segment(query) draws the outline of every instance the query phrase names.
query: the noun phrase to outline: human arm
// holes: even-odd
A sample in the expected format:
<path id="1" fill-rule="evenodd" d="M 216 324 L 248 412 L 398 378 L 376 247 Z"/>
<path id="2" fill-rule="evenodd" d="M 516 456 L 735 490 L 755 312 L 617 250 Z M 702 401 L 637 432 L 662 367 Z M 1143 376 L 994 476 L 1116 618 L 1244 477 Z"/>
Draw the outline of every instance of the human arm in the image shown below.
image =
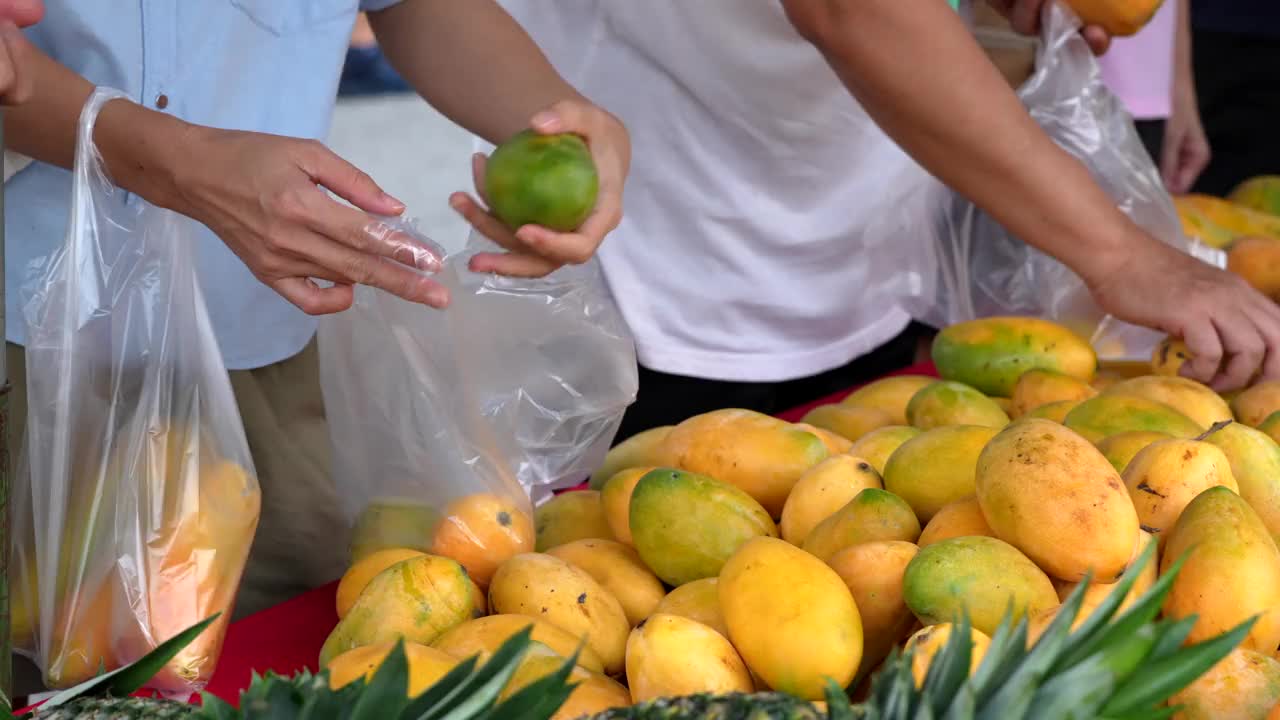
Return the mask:
<path id="1" fill-rule="evenodd" d="M 1190 22 L 1190 0 L 1177 0 L 1177 10 L 1171 116 L 1167 121 L 1161 161 L 1161 172 L 1169 191 L 1177 195 L 1189 192 L 1202 171 L 1206 168 L 1211 158 L 1211 149 L 1200 118 L 1192 61 Z"/>
<path id="2" fill-rule="evenodd" d="M 969 34 L 961 20 L 946 5 L 928 0 L 781 0 L 799 33 L 811 41 L 874 120 L 927 170 L 974 201 L 1017 236 L 1063 262 L 1082 277 L 1102 307 L 1118 317 L 1183 338 L 1197 358 L 1187 369 L 1196 378 L 1225 388 L 1243 385 L 1261 368 L 1267 377 L 1280 377 L 1280 310 L 1236 277 L 1184 255 L 1141 230 L 1120 211 L 1079 162 L 1058 147 L 1039 128 Z"/>
<path id="3" fill-rule="evenodd" d="M 459 125 L 496 145 L 528 127 L 545 134 L 567 132 L 581 135 L 588 144 L 600 178 L 597 207 L 576 233 L 559 233 L 537 226 L 525 226 L 512 233 L 467 195 L 456 192 L 449 201 L 472 225 L 510 252 L 478 255 L 471 264 L 473 270 L 518 275 L 543 275 L 561 265 L 583 262 L 592 256 L 606 234 L 616 227 L 621 217 L 623 184 L 630 164 L 629 135 L 618 120 L 583 97 L 561 77 L 523 29 L 493 0 L 404 0 L 385 9 L 368 13 L 381 50 L 398 72 L 435 108 Z M 476 157 L 473 168 L 477 189 L 483 188 L 484 158 Z"/>
<path id="4" fill-rule="evenodd" d="M 0 0 L 0 105 L 16 105 L 30 98 L 33 88 L 33 82 L 27 66 L 32 48 L 18 29 L 35 24 L 42 18 L 44 10 L 41 0 Z"/>

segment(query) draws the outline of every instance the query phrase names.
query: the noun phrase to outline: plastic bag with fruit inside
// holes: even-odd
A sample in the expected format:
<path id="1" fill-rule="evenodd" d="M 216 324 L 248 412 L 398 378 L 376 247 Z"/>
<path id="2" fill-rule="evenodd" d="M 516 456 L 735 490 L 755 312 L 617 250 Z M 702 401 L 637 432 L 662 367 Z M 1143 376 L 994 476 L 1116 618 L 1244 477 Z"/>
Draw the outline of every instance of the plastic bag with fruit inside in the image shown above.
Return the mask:
<path id="1" fill-rule="evenodd" d="M 25 444 L 14 489 L 14 541 L 11 563 L 14 645 L 39 663 L 49 687 L 64 688 L 135 661 L 162 642 L 217 612 L 220 619 L 154 677 L 149 687 L 182 697 L 204 686 L 213 672 L 258 520 L 260 492 L 237 406 L 197 280 L 191 249 L 199 239 L 194 222 L 131 197 L 108 181 L 91 138 L 95 119 L 106 102 L 129 102 L 122 93 L 100 88 L 89 100 L 80 119 L 69 227 L 65 244 L 25 279 L 23 308 L 28 328 L 26 351 L 28 402 Z"/>
<path id="2" fill-rule="evenodd" d="M 1057 260 L 1023 243 L 966 198 L 935 181 L 883 222 L 896 224 L 898 233 L 933 250 L 935 270 L 923 274 L 935 282 L 926 285 L 912 314 L 937 328 L 986 315 L 1034 315 L 1057 321 L 1090 339 L 1103 360 L 1147 360 L 1164 335 L 1114 319 L 1096 306 L 1081 278 Z M 1185 236 L 1175 207 L 1126 110 L 1104 85 L 1096 59 L 1078 32 L 1079 22 L 1061 3 L 1047 3 L 1034 73 L 1017 91 L 1035 121 L 1065 150 L 1081 161 L 1127 216 L 1156 237 L 1211 264 L 1225 268 L 1225 254 Z"/>
<path id="3" fill-rule="evenodd" d="M 332 440 L 334 477 L 352 523 L 352 561 L 384 548 L 411 548 L 456 559 L 482 588 L 504 559 L 535 548 L 530 504 L 549 495 L 550 489 L 583 482 L 602 461 L 628 405 L 634 400 L 638 381 L 633 340 L 608 290 L 597 261 L 562 268 L 541 279 L 519 279 L 470 272 L 467 261 L 475 254 L 495 247 L 474 233 L 464 250 L 446 257 L 437 278 L 452 294 L 449 307 L 436 311 L 367 287 L 357 287 L 352 309 L 322 319 L 320 331 L 321 376 Z M 430 243 L 410 221 L 387 220 L 392 230 L 413 234 Z"/>

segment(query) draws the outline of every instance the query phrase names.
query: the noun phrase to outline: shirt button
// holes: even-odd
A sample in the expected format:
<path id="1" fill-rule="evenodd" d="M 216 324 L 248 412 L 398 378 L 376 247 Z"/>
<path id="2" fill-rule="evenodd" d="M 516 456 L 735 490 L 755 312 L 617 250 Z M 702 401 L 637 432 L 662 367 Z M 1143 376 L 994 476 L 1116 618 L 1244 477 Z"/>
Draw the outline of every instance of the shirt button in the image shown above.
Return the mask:
<path id="1" fill-rule="evenodd" d="M 162 93 L 158 95 L 155 101 L 155 104 L 158 109 L 163 110 L 168 107 L 169 101 L 167 95 Z"/>

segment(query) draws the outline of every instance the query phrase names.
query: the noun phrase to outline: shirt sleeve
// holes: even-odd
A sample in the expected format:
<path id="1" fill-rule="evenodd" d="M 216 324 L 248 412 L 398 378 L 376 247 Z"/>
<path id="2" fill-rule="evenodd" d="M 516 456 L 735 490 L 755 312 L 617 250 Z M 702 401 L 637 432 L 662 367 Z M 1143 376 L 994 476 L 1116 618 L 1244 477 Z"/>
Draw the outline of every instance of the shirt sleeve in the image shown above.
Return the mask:
<path id="1" fill-rule="evenodd" d="M 375 12 L 383 10 L 398 4 L 403 0 L 360 0 L 359 5 L 360 12 Z"/>

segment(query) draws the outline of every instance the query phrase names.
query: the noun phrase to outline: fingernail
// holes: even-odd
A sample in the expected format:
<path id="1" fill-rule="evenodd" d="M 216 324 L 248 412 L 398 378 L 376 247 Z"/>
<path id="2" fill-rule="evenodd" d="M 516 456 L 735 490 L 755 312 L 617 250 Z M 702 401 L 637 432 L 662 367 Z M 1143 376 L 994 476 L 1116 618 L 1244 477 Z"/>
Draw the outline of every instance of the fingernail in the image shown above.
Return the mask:
<path id="1" fill-rule="evenodd" d="M 553 112 L 543 111 L 536 114 L 531 121 L 532 126 L 539 129 L 543 129 L 555 124 L 557 120 L 557 116 Z"/>
<path id="2" fill-rule="evenodd" d="M 449 206 L 454 210 L 460 213 L 463 209 L 464 203 L 463 198 L 455 196 L 449 199 Z"/>
<path id="3" fill-rule="evenodd" d="M 384 192 L 380 194 L 382 201 L 391 205 L 396 212 L 402 212 L 406 207 L 404 203 L 390 195 Z"/>

